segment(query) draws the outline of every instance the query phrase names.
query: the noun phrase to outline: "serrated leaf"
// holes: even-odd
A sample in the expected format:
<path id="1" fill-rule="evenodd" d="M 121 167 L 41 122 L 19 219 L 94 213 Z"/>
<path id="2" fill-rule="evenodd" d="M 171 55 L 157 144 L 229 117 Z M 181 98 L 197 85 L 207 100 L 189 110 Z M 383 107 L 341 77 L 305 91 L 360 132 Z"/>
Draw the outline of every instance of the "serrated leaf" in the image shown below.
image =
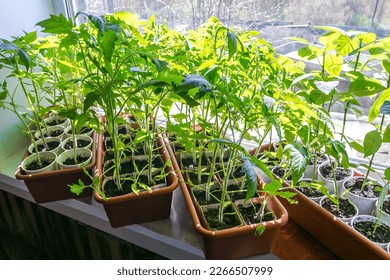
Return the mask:
<path id="1" fill-rule="evenodd" d="M 387 89 L 383 91 L 371 106 L 369 113 L 369 122 L 372 122 L 375 118 L 379 116 L 380 112 L 380 109 L 386 100 L 390 100 L 390 89 Z"/>
<path id="2" fill-rule="evenodd" d="M 364 157 L 366 157 L 370 156 L 374 154 L 380 149 L 382 142 L 382 138 L 380 134 L 377 130 L 373 130 L 369 132 L 368 132 L 365 136 L 363 144 L 364 150 Z"/>
<path id="3" fill-rule="evenodd" d="M 109 63 L 111 62 L 111 58 L 114 50 L 115 44 L 116 39 L 117 41 L 117 34 L 113 31 L 106 31 L 102 37 L 101 44 L 103 50 L 103 54 L 106 61 Z"/>
<path id="4" fill-rule="evenodd" d="M 100 94 L 99 93 L 95 91 L 96 92 L 91 92 L 87 94 L 84 100 L 84 104 L 83 111 L 86 112 L 87 112 L 88 109 L 100 98 Z"/>
<path id="5" fill-rule="evenodd" d="M 104 34 L 105 30 L 105 20 L 103 16 L 100 16 L 88 15 L 89 20 L 92 22 L 95 27 L 99 30 L 101 34 Z"/>
<path id="6" fill-rule="evenodd" d="M 307 166 L 309 159 L 309 154 L 306 148 L 296 143 L 292 143 L 285 146 L 285 151 L 289 151 L 291 164 L 292 176 L 292 185 L 294 186 L 301 178 L 307 167 Z"/>
<path id="7" fill-rule="evenodd" d="M 314 81 L 315 84 L 319 90 L 327 95 L 328 95 L 339 85 L 339 81 L 323 82 L 325 81 Z"/>
<path id="8" fill-rule="evenodd" d="M 69 185 L 70 189 L 70 191 L 76 194 L 76 195 L 80 195 L 85 188 L 87 187 L 85 185 L 81 180 L 80 178 L 78 181 L 78 184 L 75 184 Z"/>
<path id="9" fill-rule="evenodd" d="M 39 22 L 35 25 L 42 27 L 43 28 L 42 32 L 46 33 L 59 34 L 66 34 L 72 32 L 73 25 L 72 21 L 67 19 L 61 14 L 58 16 L 54 15 L 50 15 L 50 18 Z"/>

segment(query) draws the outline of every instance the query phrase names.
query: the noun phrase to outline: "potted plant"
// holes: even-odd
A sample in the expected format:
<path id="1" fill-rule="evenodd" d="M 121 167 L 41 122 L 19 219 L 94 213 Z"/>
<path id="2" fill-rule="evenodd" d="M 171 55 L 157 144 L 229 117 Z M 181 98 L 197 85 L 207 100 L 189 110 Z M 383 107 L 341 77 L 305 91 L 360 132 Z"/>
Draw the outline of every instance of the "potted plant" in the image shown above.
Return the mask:
<path id="1" fill-rule="evenodd" d="M 177 179 L 172 167 L 172 161 L 160 137 L 156 121 L 156 115 L 164 99 L 168 95 L 170 83 L 163 80 L 162 67 L 163 63 L 158 60 L 151 51 L 145 50 L 140 42 L 128 36 L 126 32 L 142 36 L 137 30 L 139 22 L 125 22 L 127 18 L 120 14 L 103 17 L 78 14 L 87 18 L 87 22 L 79 27 L 71 26 L 63 32 L 77 37 L 77 44 L 84 46 L 79 50 L 85 69 L 85 76 L 82 85 L 87 93 L 83 108 L 84 112 L 96 103 L 102 110 L 104 115 L 100 119 L 103 128 L 99 140 L 96 179 L 90 184 L 74 184 L 70 189 L 77 194 L 85 188 L 95 188 L 94 198 L 104 206 L 111 225 L 117 227 L 158 219 L 168 218 L 170 214 L 172 193 L 177 186 Z M 155 174 L 155 160 L 162 162 L 158 167 L 159 171 Z M 125 128 L 125 135 L 118 134 L 120 125 Z M 109 137 L 111 147 L 107 150 L 105 137 Z M 105 163 L 104 154 L 110 154 L 109 162 Z M 135 150 L 141 151 L 144 156 L 134 154 Z M 97 44 L 91 44 L 90 40 L 92 36 Z M 126 171 L 125 165 L 130 165 L 131 171 Z"/>
<path id="2" fill-rule="evenodd" d="M 35 32 L 25 34 L 23 37 L 16 38 L 11 42 L 2 39 L 1 46 L 2 66 L 13 71 L 8 78 L 17 78 L 21 92 L 24 96 L 30 113 L 22 109 L 21 100 L 17 98 L 18 90 L 8 88 L 7 80 L 2 83 L 2 96 L 5 107 L 15 113 L 24 126 L 31 141 L 35 151 L 39 149 L 50 150 L 50 146 L 44 137 L 39 142 L 35 140 L 35 129 L 40 136 L 50 133 L 51 129 L 48 124 L 44 119 L 48 114 L 51 109 L 46 106 L 43 101 L 45 98 L 50 99 L 46 94 L 48 89 L 46 82 L 51 80 L 52 71 L 47 70 L 51 66 L 45 59 L 44 53 L 47 45 L 45 39 L 37 38 Z M 90 180 L 84 174 L 81 168 L 77 170 L 71 169 L 64 173 L 58 170 L 36 174 L 27 174 L 22 168 L 22 163 L 15 174 L 16 178 L 25 182 L 35 201 L 40 203 L 77 197 L 69 191 L 68 184 L 72 183 L 78 180 Z M 39 163 L 43 163 L 38 153 L 35 157 Z M 91 191 L 87 191 L 82 194 L 83 197 L 91 195 Z M 94 161 L 87 167 L 91 170 L 94 165 Z M 43 147 L 39 148 L 37 144 L 42 143 Z M 25 157 L 29 156 L 27 151 Z M 57 169 L 57 164 L 55 163 L 55 169 Z"/>

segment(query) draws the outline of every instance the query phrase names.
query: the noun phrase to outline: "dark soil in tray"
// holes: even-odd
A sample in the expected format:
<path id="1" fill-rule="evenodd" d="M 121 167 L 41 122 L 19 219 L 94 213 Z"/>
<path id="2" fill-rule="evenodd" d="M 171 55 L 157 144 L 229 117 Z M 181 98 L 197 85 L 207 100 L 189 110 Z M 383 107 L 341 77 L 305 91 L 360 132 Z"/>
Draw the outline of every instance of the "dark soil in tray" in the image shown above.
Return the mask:
<path id="1" fill-rule="evenodd" d="M 90 141 L 82 139 L 78 139 L 77 142 L 77 148 L 83 148 L 89 145 L 90 143 Z M 70 150 L 68 149 L 73 149 L 74 145 L 73 140 L 69 140 L 64 146 L 64 148 Z"/>
<path id="2" fill-rule="evenodd" d="M 78 155 L 76 158 L 76 162 L 75 159 L 72 157 L 70 157 L 65 160 L 64 160 L 63 164 L 66 165 L 74 165 L 79 164 L 87 160 L 90 157 L 87 155 Z"/>
<path id="3" fill-rule="evenodd" d="M 45 158 L 47 159 L 41 159 L 41 165 L 40 165 L 38 160 L 32 162 L 26 166 L 26 169 L 29 170 L 38 170 L 46 167 L 52 163 L 55 159 L 49 159 Z"/>
<path id="4" fill-rule="evenodd" d="M 130 180 L 123 180 L 122 183 L 122 190 L 119 190 L 116 184 L 113 180 L 109 180 L 105 185 L 105 187 L 104 192 L 107 197 L 114 197 L 131 193 L 133 193 L 132 186 L 135 181 L 135 177 L 134 180 L 128 179 Z M 140 182 L 151 187 L 155 185 L 162 185 L 158 187 L 165 186 L 166 188 L 167 184 L 165 178 L 162 178 L 157 181 L 152 182 L 152 184 L 149 184 L 148 180 L 147 175 L 142 175 L 138 177 L 138 182 Z M 146 190 L 139 187 L 138 188 L 139 192 L 146 191 Z M 130 178 L 132 177 L 127 177 Z"/>
<path id="5" fill-rule="evenodd" d="M 105 149 L 108 150 L 113 148 L 113 143 L 111 139 L 107 139 L 105 142 Z M 129 145 L 131 143 L 131 139 L 128 137 L 129 138 L 124 138 L 121 140 L 125 145 Z"/>
<path id="6" fill-rule="evenodd" d="M 43 144 L 39 144 L 38 143 L 37 148 L 39 152 L 42 151 L 51 151 L 59 147 L 61 143 L 59 142 L 54 141 L 50 142 L 46 142 L 46 144 L 48 148 L 47 150 L 46 148 Z"/>
<path id="7" fill-rule="evenodd" d="M 282 177 L 284 176 L 286 171 L 283 167 L 278 166 L 273 169 L 273 173 L 280 178 L 284 178 Z M 287 180 L 292 180 L 292 178 L 290 174 L 286 179 Z"/>
<path id="8" fill-rule="evenodd" d="M 339 181 L 349 177 L 352 175 L 352 170 L 350 169 L 345 170 L 341 167 L 336 167 L 335 170 L 335 176 L 337 181 Z M 334 179 L 332 171 L 332 167 L 328 164 L 329 165 L 325 165 L 320 168 L 320 173 L 321 171 L 322 176 L 328 180 L 332 180 Z"/>
<path id="9" fill-rule="evenodd" d="M 231 184 L 233 185 L 229 185 L 227 190 L 229 195 L 230 200 L 233 202 L 240 199 L 245 199 L 246 197 L 247 189 L 241 189 L 240 186 L 239 186 L 235 184 Z M 257 194 L 258 193 L 255 193 L 255 197 Z"/>
<path id="10" fill-rule="evenodd" d="M 58 118 L 46 123 L 49 126 L 53 126 L 60 125 L 66 122 L 68 120 L 64 118 Z"/>
<path id="11" fill-rule="evenodd" d="M 121 165 L 121 173 L 124 174 L 136 172 L 138 170 L 135 168 L 135 164 L 140 172 L 142 169 L 147 170 L 148 162 L 146 159 L 133 161 L 135 160 L 132 159 L 130 160 L 121 162 L 120 167 Z M 164 164 L 162 160 L 161 157 L 154 157 L 152 165 L 152 168 L 161 168 L 165 165 Z M 104 167 L 104 171 L 106 176 L 112 176 L 114 171 L 114 169 L 109 169 L 114 166 L 114 161 L 110 162 Z M 105 171 L 108 170 L 107 172 Z"/>
<path id="12" fill-rule="evenodd" d="M 256 218 L 256 216 L 261 206 L 261 204 L 252 204 L 248 206 L 250 207 L 245 207 L 242 205 L 238 205 L 239 210 L 246 224 L 255 224 L 260 222 L 258 218 Z M 262 222 L 271 221 L 275 219 L 273 213 L 271 212 L 266 212 L 262 218 Z"/>
<path id="13" fill-rule="evenodd" d="M 57 137 L 61 135 L 62 135 L 64 130 L 62 129 L 58 129 L 51 131 L 49 136 L 47 133 L 44 133 L 44 137 Z"/>
<path id="14" fill-rule="evenodd" d="M 219 189 L 212 190 L 210 193 L 210 199 L 208 202 L 206 199 L 206 191 L 201 189 L 193 189 L 193 193 L 199 205 L 207 205 L 219 203 L 222 195 L 222 191 Z"/>
<path id="15" fill-rule="evenodd" d="M 198 173 L 194 172 L 187 172 L 188 175 L 191 183 L 194 185 L 198 185 L 200 184 L 207 183 L 209 178 L 209 174 L 201 174 L 200 181 L 199 180 Z M 213 182 L 213 179 L 212 180 Z"/>
<path id="16" fill-rule="evenodd" d="M 364 178 L 357 178 L 356 180 L 352 181 L 345 182 L 345 188 L 350 191 L 349 192 L 359 196 L 362 197 L 371 198 L 375 198 L 379 197 L 381 188 L 382 188 L 380 185 L 376 184 L 372 181 L 368 179 L 368 184 L 365 184 L 363 190 L 361 190 L 364 182 Z"/>
<path id="17" fill-rule="evenodd" d="M 331 201 L 327 198 L 323 201 L 322 207 L 334 215 L 339 218 L 350 218 L 356 215 L 356 211 L 355 207 L 351 204 L 349 202 L 347 199 L 341 199 L 340 197 L 339 204 L 339 210 L 337 210 L 337 206 Z"/>
<path id="18" fill-rule="evenodd" d="M 80 134 L 86 134 L 92 131 L 94 129 L 87 127 L 82 127 L 79 133 Z"/>
<path id="19" fill-rule="evenodd" d="M 360 221 L 354 223 L 354 228 L 369 239 L 374 242 L 381 243 L 389 243 L 390 241 L 390 227 L 386 225 L 382 224 L 378 225 L 374 233 L 375 223 L 374 221 Z"/>
<path id="20" fill-rule="evenodd" d="M 219 209 L 218 208 L 212 209 L 207 210 L 204 214 L 209 227 L 212 230 L 220 230 L 224 229 L 231 228 L 238 226 L 241 224 L 237 217 L 235 212 L 234 211 L 233 207 L 229 206 L 224 209 L 224 214 L 223 221 L 225 221 L 221 224 L 218 220 Z"/>
<path id="21" fill-rule="evenodd" d="M 182 157 L 181 160 L 181 165 L 184 167 L 198 166 L 198 159 L 196 156 L 195 158 L 189 155 L 188 156 Z M 208 165 L 208 161 L 205 155 L 202 156 L 201 165 L 207 166 Z"/>

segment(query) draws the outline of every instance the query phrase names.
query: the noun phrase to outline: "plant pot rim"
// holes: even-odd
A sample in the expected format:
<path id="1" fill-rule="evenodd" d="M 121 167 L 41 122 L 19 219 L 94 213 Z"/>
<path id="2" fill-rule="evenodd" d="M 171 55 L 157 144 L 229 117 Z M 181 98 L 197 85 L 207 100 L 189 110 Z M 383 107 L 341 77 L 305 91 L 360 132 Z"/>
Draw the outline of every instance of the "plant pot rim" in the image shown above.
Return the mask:
<path id="1" fill-rule="evenodd" d="M 61 170 L 55 170 L 48 172 L 33 174 L 27 174 L 22 170 L 21 165 L 20 163 L 15 174 L 15 178 L 19 180 L 27 181 L 32 180 L 41 180 L 41 179 L 59 175 L 62 174 L 71 174 L 76 173 L 82 171 L 82 167 L 78 167 Z M 86 170 L 90 171 L 91 170 L 92 170 L 95 165 L 96 155 L 96 133 L 94 133 L 94 143 L 92 146 L 92 151 L 93 155 L 92 158 L 91 163 L 86 166 Z M 28 156 L 28 152 L 27 150 L 23 158 L 23 159 L 27 157 Z"/>
<path id="2" fill-rule="evenodd" d="M 68 168 L 78 167 L 78 166 L 82 164 L 82 163 L 75 164 L 69 165 L 64 164 L 63 162 L 59 162 L 60 158 L 65 157 L 69 158 L 69 154 L 73 153 L 73 149 L 69 150 L 64 150 L 57 158 L 57 163 L 60 167 L 62 165 L 67 167 Z M 87 160 L 83 161 L 83 163 L 85 162 L 89 162 L 92 158 L 93 154 L 91 149 L 85 148 L 76 148 L 76 154 L 83 153 L 87 153 L 89 156 Z"/>
<path id="3" fill-rule="evenodd" d="M 45 137 L 45 141 L 46 140 L 49 142 L 59 142 L 59 146 L 52 150 L 48 150 L 50 151 L 57 150 L 55 149 L 61 148 L 62 140 L 60 138 L 56 137 Z M 31 154 L 33 154 L 36 153 L 31 151 L 34 149 L 34 143 L 30 143 L 30 145 L 28 147 L 28 152 Z M 35 140 L 37 145 L 41 144 L 41 141 L 43 144 L 43 139 L 41 138 L 36 140 Z"/>
<path id="4" fill-rule="evenodd" d="M 114 204 L 126 201 L 161 195 L 170 193 L 177 188 L 178 184 L 178 180 L 173 167 L 166 167 L 171 169 L 168 175 L 169 180 L 171 180 L 171 184 L 164 188 L 157 188 L 150 192 L 140 192 L 138 195 L 134 193 L 130 193 L 114 197 L 111 197 L 105 200 L 103 198 L 98 192 L 94 191 L 94 199 L 101 204 Z M 103 140 L 104 134 L 103 132 L 99 134 L 98 150 L 97 155 L 95 176 L 100 178 L 100 186 L 103 182 L 102 170 L 103 172 L 103 164 L 104 142 Z M 160 154 L 164 159 L 170 158 L 168 151 L 165 146 L 162 138 L 159 134 L 156 140 L 160 143 Z M 175 162 L 173 159 L 171 162 Z"/>
<path id="5" fill-rule="evenodd" d="M 76 138 L 84 140 L 86 139 L 91 142 L 85 147 L 81 147 L 83 148 L 87 148 L 86 147 L 90 146 L 90 144 L 93 144 L 93 138 L 85 134 L 76 134 L 75 137 Z M 67 149 L 63 146 L 68 143 L 66 142 L 73 141 L 73 137 L 71 136 L 70 136 L 62 140 L 61 147 L 64 151 L 71 150 L 72 148 L 71 149 Z"/>
<path id="6" fill-rule="evenodd" d="M 24 157 L 19 166 L 22 171 L 25 172 L 32 172 L 26 175 L 28 176 L 32 176 L 32 175 L 48 173 L 52 171 L 53 170 L 44 170 L 56 164 L 57 155 L 54 152 L 50 151 L 43 151 L 36 153 L 30 155 L 27 150 L 26 155 L 28 156 Z M 39 155 L 43 157 L 52 157 L 54 158 L 52 162 L 48 165 L 40 169 L 34 170 L 25 169 L 23 166 L 26 160 L 30 158 L 34 158 L 38 156 L 36 155 Z"/>
<path id="7" fill-rule="evenodd" d="M 347 190 L 345 186 L 345 183 L 348 181 L 356 181 L 358 179 L 363 178 L 364 180 L 364 176 L 358 175 L 360 176 L 354 176 L 349 178 L 344 181 L 342 185 L 342 189 L 345 191 Z M 378 197 L 370 198 L 358 195 L 351 192 L 349 192 L 347 193 L 353 197 L 356 197 L 362 199 L 373 201 L 379 200 L 378 199 Z M 383 187 L 383 184 L 371 178 L 367 178 L 376 182 L 376 183 L 382 187 Z"/>
<path id="8" fill-rule="evenodd" d="M 359 232 L 354 228 L 354 224 L 360 220 L 365 221 L 363 220 L 375 221 L 375 223 L 378 219 L 377 217 L 370 215 L 358 215 L 354 217 L 353 217 L 350 223 L 352 228 L 356 231 L 363 236 L 368 239 L 368 238 Z M 369 240 L 372 242 L 378 246 L 379 246 L 385 249 L 388 244 L 390 244 L 390 242 L 384 243 L 377 242 Z M 379 218 L 379 223 L 386 226 L 390 229 L 390 225 L 380 219 Z"/>
<path id="9" fill-rule="evenodd" d="M 333 182 L 335 180 L 330 180 L 324 177 L 322 173 L 321 172 L 321 167 L 325 165 L 329 164 L 329 160 L 325 161 L 318 166 L 318 174 L 325 180 L 329 182 Z M 348 167 L 348 170 L 351 170 L 351 175 L 342 179 L 338 180 L 335 181 L 337 182 L 341 182 L 354 177 L 354 169 L 350 167 Z"/>

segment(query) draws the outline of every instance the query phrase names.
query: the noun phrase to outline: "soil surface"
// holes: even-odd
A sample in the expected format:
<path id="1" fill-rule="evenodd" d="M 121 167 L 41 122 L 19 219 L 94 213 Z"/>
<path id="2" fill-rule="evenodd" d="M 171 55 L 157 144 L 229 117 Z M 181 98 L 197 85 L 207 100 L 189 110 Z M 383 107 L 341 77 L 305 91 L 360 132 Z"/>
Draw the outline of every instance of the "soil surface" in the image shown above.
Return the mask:
<path id="1" fill-rule="evenodd" d="M 74 160 L 73 156 L 68 158 L 65 160 L 64 160 L 63 164 L 66 165 L 75 165 L 83 162 L 87 160 L 90 157 L 87 155 L 78 155 L 76 158 L 76 162 L 75 159 Z"/>
<path id="2" fill-rule="evenodd" d="M 77 142 L 77 148 L 83 148 L 89 145 L 90 143 L 90 141 L 81 139 L 78 139 Z M 64 146 L 64 148 L 70 150 L 68 149 L 73 149 L 74 145 L 73 140 L 71 140 L 67 142 Z"/>
<path id="3" fill-rule="evenodd" d="M 319 190 L 315 188 L 309 186 L 307 187 L 300 187 L 298 182 L 298 186 L 294 187 L 303 194 L 308 197 L 315 198 L 324 196 L 324 194 Z M 313 180 L 308 179 L 310 180 L 302 180 L 299 182 L 304 182 L 309 183 Z"/>
<path id="4" fill-rule="evenodd" d="M 62 119 L 58 118 L 59 119 L 55 119 L 49 122 L 47 122 L 47 125 L 50 126 L 60 125 L 66 122 L 66 119 Z"/>
<path id="5" fill-rule="evenodd" d="M 50 135 L 49 135 L 45 133 L 44 132 L 44 137 L 57 137 L 61 135 L 61 133 L 62 135 L 64 130 L 62 129 L 57 129 L 50 132 Z"/>
<path id="6" fill-rule="evenodd" d="M 280 167 L 278 166 L 273 169 L 273 173 L 280 178 L 284 178 L 282 177 L 284 176 L 286 171 L 285 170 L 283 167 Z M 286 179 L 287 180 L 292 180 L 292 178 L 290 174 Z"/>
<path id="7" fill-rule="evenodd" d="M 390 215 L 390 199 L 388 199 L 383 202 L 383 206 L 382 210 L 388 214 Z"/>
<path id="8" fill-rule="evenodd" d="M 378 225 L 374 233 L 375 223 L 375 221 L 359 221 L 354 224 L 355 229 L 359 232 L 366 236 L 369 239 L 374 242 L 381 243 L 389 243 L 390 241 L 390 228 L 388 225 L 382 224 Z"/>
<path id="9" fill-rule="evenodd" d="M 335 173 L 336 180 L 339 181 L 349 177 L 352 175 L 352 170 L 350 169 L 345 170 L 341 167 L 336 167 L 334 171 Z M 320 168 L 320 173 L 321 171 L 322 176 L 328 180 L 333 180 L 334 178 L 333 174 L 332 173 L 332 167 L 328 164 L 329 165 L 325 165 Z"/>
<path id="10" fill-rule="evenodd" d="M 252 204 L 248 207 L 244 207 L 241 205 L 238 206 L 240 212 L 246 224 L 255 224 L 260 222 L 258 218 L 256 218 L 256 216 L 260 208 L 261 204 Z M 262 222 L 271 221 L 275 219 L 273 212 L 266 212 L 262 218 Z"/>
<path id="11" fill-rule="evenodd" d="M 346 199 L 340 199 L 339 202 L 339 209 L 337 209 L 337 206 L 331 201 L 330 201 L 327 197 L 322 205 L 322 207 L 334 215 L 339 218 L 350 218 L 356 215 L 356 210 L 353 205 L 349 203 L 350 202 Z"/>
<path id="12" fill-rule="evenodd" d="M 218 208 L 214 209 L 207 210 L 204 214 L 207 222 L 211 230 L 219 230 L 223 229 L 232 228 L 240 225 L 241 224 L 236 215 L 236 214 L 231 206 L 224 209 L 224 213 L 223 222 L 222 224 L 218 222 L 218 216 L 219 210 Z"/>
<path id="13" fill-rule="evenodd" d="M 362 191 L 362 187 L 364 182 L 364 178 L 358 178 L 355 180 L 346 182 L 345 185 L 346 189 L 350 192 L 361 197 L 371 198 L 375 198 L 379 197 L 380 193 L 380 191 L 382 187 L 371 180 L 368 180 L 368 184 L 366 183 Z"/>
<path id="14" fill-rule="evenodd" d="M 193 192 L 196 199 L 199 205 L 208 205 L 215 204 L 219 203 L 222 195 L 222 191 L 219 189 L 212 190 L 210 193 L 210 199 L 208 202 L 206 199 L 206 191 L 204 190 L 198 189 L 194 189 Z"/>
<path id="15" fill-rule="evenodd" d="M 38 160 L 32 162 L 26 166 L 26 169 L 29 170 L 38 170 L 43 168 L 51 164 L 54 160 L 54 158 L 52 159 L 41 159 L 41 163 L 40 165 Z"/>
<path id="16" fill-rule="evenodd" d="M 47 150 L 46 148 L 43 144 L 39 144 L 38 143 L 37 148 L 39 152 L 42 151 L 51 151 L 59 147 L 61 143 L 59 142 L 51 141 L 53 142 L 46 142 L 46 144 L 48 148 Z"/>

